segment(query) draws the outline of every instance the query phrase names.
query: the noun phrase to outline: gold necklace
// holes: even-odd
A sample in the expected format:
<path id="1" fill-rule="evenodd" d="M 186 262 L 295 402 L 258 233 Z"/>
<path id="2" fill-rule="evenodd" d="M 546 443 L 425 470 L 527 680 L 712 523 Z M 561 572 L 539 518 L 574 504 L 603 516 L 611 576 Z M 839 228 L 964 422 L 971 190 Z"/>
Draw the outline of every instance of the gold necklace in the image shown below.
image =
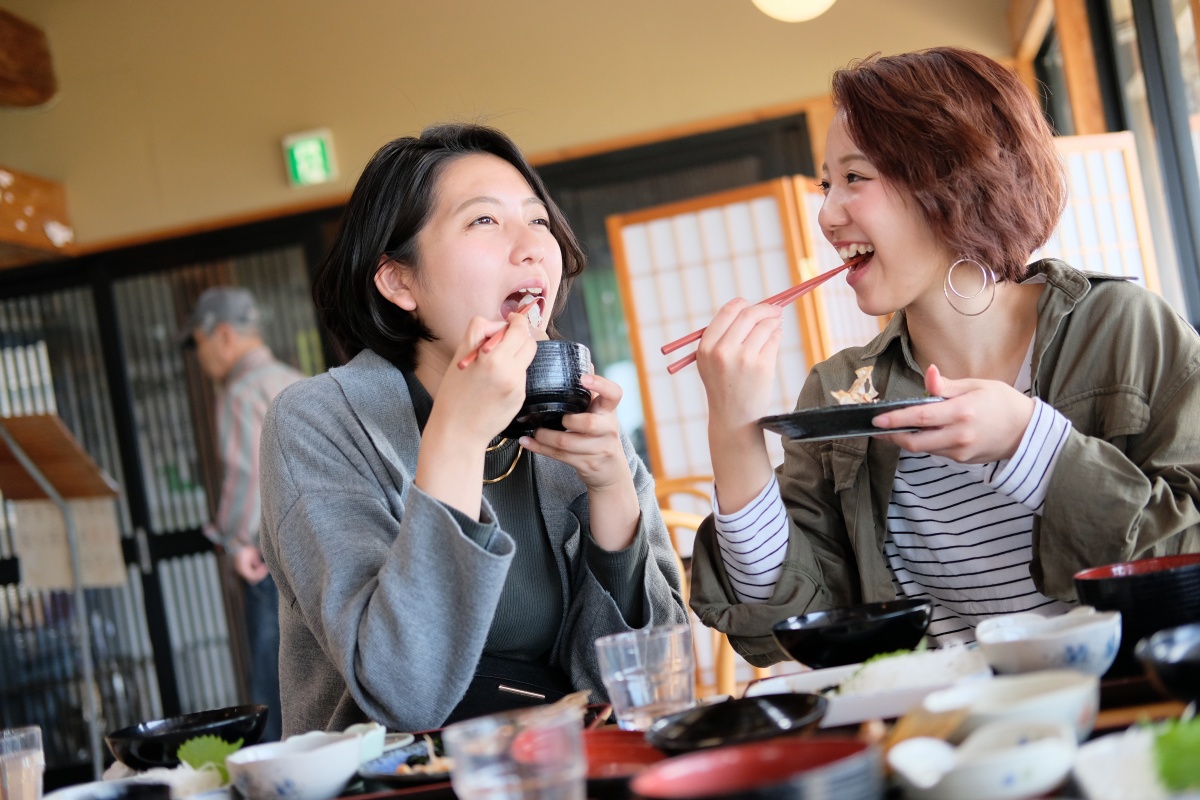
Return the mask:
<path id="1" fill-rule="evenodd" d="M 492 485 L 504 480 L 512 474 L 521 458 L 524 447 L 519 445 L 514 459 L 506 471 L 501 475 L 495 478 L 490 479 L 485 477 L 482 481 L 483 485 Z M 506 444 L 509 440 L 506 438 L 497 444 L 488 448 L 484 453 L 489 453 L 493 452 Z"/>

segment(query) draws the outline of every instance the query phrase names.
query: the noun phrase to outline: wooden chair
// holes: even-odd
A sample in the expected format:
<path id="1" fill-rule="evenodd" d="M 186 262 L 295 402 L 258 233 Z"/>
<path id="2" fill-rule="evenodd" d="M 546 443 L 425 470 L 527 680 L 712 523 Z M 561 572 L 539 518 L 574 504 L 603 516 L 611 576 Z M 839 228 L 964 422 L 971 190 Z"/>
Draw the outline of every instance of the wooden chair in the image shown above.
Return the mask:
<path id="1" fill-rule="evenodd" d="M 689 610 L 689 616 L 693 622 L 693 640 L 694 652 L 697 638 L 705 633 L 710 636 L 714 681 L 710 684 L 705 682 L 698 654 L 695 667 L 697 697 L 719 694 L 737 696 L 736 655 L 726 635 L 719 631 L 695 624 L 696 617 Z M 682 589 L 685 605 L 689 600 L 690 581 L 677 545 L 676 529 L 684 529 L 694 535 L 704 519 L 703 515 L 662 507 L 661 513 L 674 546 L 675 555 L 682 579 Z M 755 679 L 770 675 L 769 669 L 755 667 L 754 672 Z M 688 491 L 683 488 L 674 491 Z"/>

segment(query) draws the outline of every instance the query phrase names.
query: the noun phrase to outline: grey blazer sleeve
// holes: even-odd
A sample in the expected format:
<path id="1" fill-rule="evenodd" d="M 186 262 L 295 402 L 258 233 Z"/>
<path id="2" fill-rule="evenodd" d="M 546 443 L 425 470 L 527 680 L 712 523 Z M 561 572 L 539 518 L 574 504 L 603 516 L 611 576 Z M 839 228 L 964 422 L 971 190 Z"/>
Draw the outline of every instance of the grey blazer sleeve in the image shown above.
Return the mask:
<path id="1" fill-rule="evenodd" d="M 390 472 L 351 413 L 336 402 L 341 394 L 328 382 L 313 380 L 283 394 L 269 415 L 263 432 L 262 457 L 265 556 L 281 590 L 281 670 L 285 699 L 285 731 L 337 724 L 349 699 L 368 717 L 400 731 L 438 727 L 461 698 L 481 654 L 513 552 L 513 541 L 488 517 L 481 522 L 495 528 L 484 549 L 466 536 L 452 513 L 439 503 Z M 333 669 L 338 674 L 313 682 L 312 672 Z M 336 691 L 339 676 L 350 698 L 327 696 Z M 322 708 L 324 720 L 303 717 Z M 288 675 L 306 676 L 289 686 Z"/>

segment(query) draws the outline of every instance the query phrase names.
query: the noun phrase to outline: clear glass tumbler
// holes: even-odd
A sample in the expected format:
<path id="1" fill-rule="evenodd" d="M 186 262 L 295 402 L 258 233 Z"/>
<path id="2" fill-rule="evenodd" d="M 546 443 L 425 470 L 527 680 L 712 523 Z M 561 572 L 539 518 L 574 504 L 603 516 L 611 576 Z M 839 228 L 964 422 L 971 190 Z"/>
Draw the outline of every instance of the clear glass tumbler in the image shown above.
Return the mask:
<path id="1" fill-rule="evenodd" d="M 0 734 L 0 797 L 4 800 L 41 800 L 43 788 L 44 759 L 41 730 L 37 725 L 3 730 Z"/>
<path id="2" fill-rule="evenodd" d="M 550 705 L 529 708 L 462 721 L 446 727 L 442 734 L 448 756 L 452 759 L 451 775 L 454 792 L 460 800 L 584 800 L 586 767 L 583 745 L 582 711 L 577 707 L 561 707 Z"/>
<path id="3" fill-rule="evenodd" d="M 644 731 L 658 718 L 695 706 L 695 674 L 690 625 L 673 625 L 632 631 L 598 638 L 595 643 L 601 676 L 607 690 L 620 729 Z"/>

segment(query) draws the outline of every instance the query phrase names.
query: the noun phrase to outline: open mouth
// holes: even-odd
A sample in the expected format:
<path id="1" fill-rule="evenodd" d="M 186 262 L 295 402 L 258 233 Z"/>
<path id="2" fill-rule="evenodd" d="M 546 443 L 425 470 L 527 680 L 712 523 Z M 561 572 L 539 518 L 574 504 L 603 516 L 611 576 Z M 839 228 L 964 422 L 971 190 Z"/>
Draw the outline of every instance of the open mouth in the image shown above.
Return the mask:
<path id="1" fill-rule="evenodd" d="M 507 319 L 510 314 L 516 312 L 525 313 L 531 327 L 540 328 L 545 309 L 545 299 L 542 295 L 542 288 L 526 288 L 510 294 L 502 303 L 500 311 L 502 319 Z"/>
<path id="2" fill-rule="evenodd" d="M 851 270 L 852 272 L 864 266 L 870 260 L 874 253 L 875 249 L 873 245 L 860 243 L 855 243 L 849 245 L 837 248 L 837 252 L 844 262 L 852 262 Z"/>

